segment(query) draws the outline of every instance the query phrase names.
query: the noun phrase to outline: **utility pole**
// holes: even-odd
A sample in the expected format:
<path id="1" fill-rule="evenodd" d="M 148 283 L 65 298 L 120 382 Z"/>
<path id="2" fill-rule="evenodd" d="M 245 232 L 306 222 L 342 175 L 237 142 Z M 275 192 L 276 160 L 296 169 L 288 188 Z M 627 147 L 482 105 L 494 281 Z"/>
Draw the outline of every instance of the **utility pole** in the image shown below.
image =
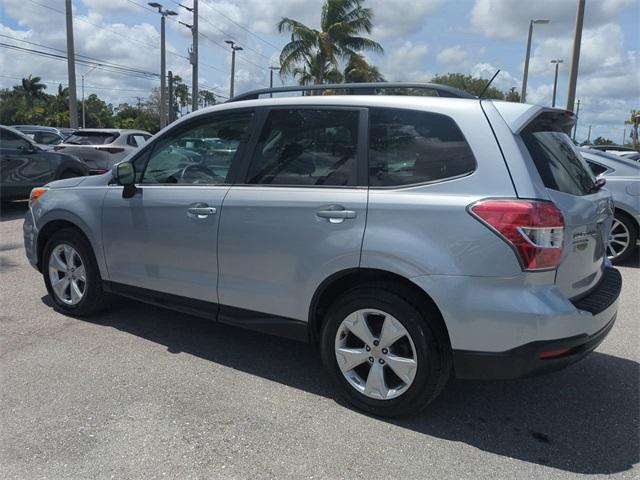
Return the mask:
<path id="1" fill-rule="evenodd" d="M 190 29 L 192 33 L 192 47 L 189 53 L 189 57 L 192 68 L 192 111 L 196 111 L 198 107 L 198 31 L 198 0 L 193 0 L 193 7 L 188 7 L 182 4 L 179 5 L 193 14 L 192 26 L 181 22 L 180 23 Z"/>
<path id="2" fill-rule="evenodd" d="M 230 85 L 230 99 L 234 97 L 234 88 L 235 66 L 235 59 L 236 51 L 240 51 L 244 49 L 234 43 L 236 42 L 229 40 L 224 41 L 231 46 L 232 52 L 231 72 Z"/>
<path id="3" fill-rule="evenodd" d="M 75 57 L 74 42 L 73 25 L 72 2 L 71 0 L 65 0 L 66 20 L 67 50 L 68 77 L 69 99 L 69 119 L 71 128 L 78 128 L 78 123 L 77 95 L 75 69 Z"/>
<path id="4" fill-rule="evenodd" d="M 275 70 L 280 70 L 280 68 L 278 67 L 271 66 L 269 67 L 270 73 L 270 87 L 272 90 L 273 86 L 273 75 Z M 274 97 L 273 96 L 272 92 L 271 94 L 270 92 L 270 98 Z"/>
<path id="5" fill-rule="evenodd" d="M 173 89 L 173 75 L 171 70 L 168 73 L 168 121 L 170 125 L 174 120 L 173 115 L 174 117 L 174 106 L 173 102 L 174 98 Z"/>
<path id="6" fill-rule="evenodd" d="M 591 143 L 591 139 L 590 141 L 591 135 L 591 131 L 592 127 L 590 124 L 588 128 L 588 133 L 587 144 L 590 145 Z"/>
<path id="7" fill-rule="evenodd" d="M 622 139 L 622 141 L 621 145 L 624 146 L 625 142 L 626 134 L 626 127 L 624 127 Z"/>
<path id="8" fill-rule="evenodd" d="M 579 62 L 584 15 L 585 5 L 585 0 L 578 0 L 578 7 L 576 21 L 571 67 L 570 68 L 568 93 L 567 98 L 567 105 L 566 110 L 573 111 L 575 99 Z"/>
<path id="9" fill-rule="evenodd" d="M 161 4 L 156 2 L 151 2 L 147 4 L 153 8 L 157 8 L 161 16 L 161 77 L 160 100 L 160 105 L 159 109 L 160 117 L 160 127 L 161 129 L 165 127 L 167 123 L 167 116 L 166 112 L 167 108 L 166 81 L 166 60 L 165 37 L 165 20 L 166 16 L 170 16 L 177 15 L 177 13 L 171 10 L 165 10 Z"/>
<path id="10" fill-rule="evenodd" d="M 554 83 L 553 90 L 552 103 L 552 107 L 555 107 L 556 102 L 556 98 L 557 86 L 558 76 L 559 64 L 564 62 L 560 59 L 555 59 L 557 60 L 551 60 L 551 62 L 549 63 L 555 64 L 555 70 Z"/>
<path id="11" fill-rule="evenodd" d="M 529 63 L 531 47 L 532 40 L 533 28 L 534 24 L 547 24 L 551 21 L 547 19 L 532 19 L 529 26 L 525 60 L 522 87 L 521 99 L 521 103 L 526 103 L 526 92 L 528 77 Z"/>
<path id="12" fill-rule="evenodd" d="M 576 133 L 579 119 L 580 101 L 580 99 L 578 99 L 577 104 L 576 113 L 575 111 L 576 121 L 574 127 L 573 135 L 572 138 L 575 143 L 575 141 Z"/>

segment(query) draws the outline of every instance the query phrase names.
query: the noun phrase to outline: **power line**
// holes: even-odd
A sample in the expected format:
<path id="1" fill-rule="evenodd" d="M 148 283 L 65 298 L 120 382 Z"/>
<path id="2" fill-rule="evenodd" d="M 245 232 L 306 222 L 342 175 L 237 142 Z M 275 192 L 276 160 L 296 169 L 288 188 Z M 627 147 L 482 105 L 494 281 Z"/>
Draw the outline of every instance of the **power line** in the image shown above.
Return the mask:
<path id="1" fill-rule="evenodd" d="M 131 89 L 113 88 L 104 86 L 94 85 L 85 85 L 85 88 L 88 88 L 98 90 L 110 91 L 133 92 L 139 92 L 143 93 L 146 92 L 150 92 L 150 90 L 144 89 Z M 68 82 L 67 84 L 66 81 L 40 80 L 42 84 L 43 83 L 51 85 L 57 85 L 68 86 Z M 24 77 L 20 77 L 5 75 L 0 75 L 0 77 L 5 78 L 16 80 L 22 80 Z"/>
<path id="2" fill-rule="evenodd" d="M 228 50 L 228 48 L 220 43 L 212 39 L 200 31 L 198 34 L 207 40 L 211 43 L 226 51 Z M 249 60 L 242 56 L 237 57 L 239 60 L 252 65 L 262 70 L 268 70 L 268 69 L 264 67 Z"/>
<path id="3" fill-rule="evenodd" d="M 213 10 L 226 19 L 248 33 L 261 41 L 266 44 L 277 50 L 281 48 L 264 39 L 242 25 L 234 21 L 234 20 L 227 16 L 211 4 L 205 1 L 204 4 L 209 8 Z"/>

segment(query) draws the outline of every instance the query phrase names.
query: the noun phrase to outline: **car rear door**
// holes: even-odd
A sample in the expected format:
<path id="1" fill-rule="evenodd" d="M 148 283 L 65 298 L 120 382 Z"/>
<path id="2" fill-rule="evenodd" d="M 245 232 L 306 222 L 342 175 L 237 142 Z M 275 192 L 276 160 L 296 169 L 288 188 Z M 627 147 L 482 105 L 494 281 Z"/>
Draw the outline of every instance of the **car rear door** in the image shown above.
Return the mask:
<path id="1" fill-rule="evenodd" d="M 2 178 L 2 188 L 10 195 L 28 195 L 32 188 L 43 185 L 54 179 L 54 170 L 48 153 L 39 148 L 28 140 L 26 137 L 0 127 L 0 156 L 1 160 L 0 171 Z"/>
<path id="2" fill-rule="evenodd" d="M 262 110 L 261 126 L 238 182 L 232 186 L 224 200 L 219 236 L 219 294 L 221 306 L 221 320 L 225 321 L 225 311 L 230 306 L 253 312 L 243 316 L 243 322 L 267 322 L 269 316 L 306 321 L 311 297 L 320 283 L 336 271 L 359 267 L 361 246 L 365 227 L 367 202 L 366 171 L 364 152 L 366 129 L 366 110 L 355 108 L 323 107 L 281 107 Z"/>
<path id="3" fill-rule="evenodd" d="M 613 205 L 610 194 L 607 190 L 598 188 L 595 183 L 595 178 L 568 136 L 563 130 L 566 126 L 559 125 L 544 116 L 531 122 L 520 134 L 528 152 L 532 159 L 550 198 L 563 214 L 565 227 L 562 259 L 556 275 L 556 285 L 569 298 L 579 297 L 597 285 L 603 274 L 605 266 L 606 246 L 613 213 Z"/>
<path id="4" fill-rule="evenodd" d="M 110 185 L 104 201 L 102 229 L 105 259 L 110 280 L 119 290 L 136 287 L 212 303 L 218 302 L 217 289 L 218 270 L 217 257 L 218 228 L 223 200 L 230 186 L 230 170 L 235 158 L 240 155 L 253 118 L 253 111 L 248 110 L 239 112 L 201 116 L 175 127 L 146 148 L 132 162 L 136 171 L 136 192 L 132 195 L 126 195 L 122 186 Z M 184 146 L 183 137 L 201 138 L 220 134 L 236 141 L 236 151 L 223 162 L 207 149 L 188 148 Z"/>

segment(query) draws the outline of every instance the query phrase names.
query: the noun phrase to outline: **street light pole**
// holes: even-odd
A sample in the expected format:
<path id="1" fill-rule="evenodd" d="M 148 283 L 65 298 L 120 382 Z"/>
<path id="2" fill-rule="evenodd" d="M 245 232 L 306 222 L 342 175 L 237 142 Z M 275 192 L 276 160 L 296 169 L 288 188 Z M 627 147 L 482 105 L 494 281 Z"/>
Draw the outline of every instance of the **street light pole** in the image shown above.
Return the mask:
<path id="1" fill-rule="evenodd" d="M 234 97 L 234 89 L 235 67 L 235 57 L 236 51 L 240 51 L 244 48 L 236 45 L 234 41 L 228 40 L 224 41 L 231 46 L 232 52 L 231 70 L 230 87 L 230 99 Z"/>
<path id="2" fill-rule="evenodd" d="M 84 88 L 85 84 L 84 83 L 85 77 L 86 77 L 98 66 L 93 66 L 93 67 L 86 72 L 86 73 L 81 76 L 81 82 L 82 104 L 82 128 L 86 128 L 85 115 L 85 95 Z"/>
<path id="3" fill-rule="evenodd" d="M 160 117 L 160 128 L 164 128 L 167 123 L 167 118 L 166 114 L 167 108 L 166 79 L 166 60 L 165 37 L 165 18 L 168 16 L 177 15 L 177 13 L 171 10 L 165 10 L 162 5 L 156 2 L 151 2 L 147 4 L 153 8 L 157 8 L 161 16 L 161 77 L 160 100 L 160 105 L 159 109 Z"/>
<path id="4" fill-rule="evenodd" d="M 278 67 L 271 66 L 269 67 L 270 73 L 270 89 L 274 88 L 273 87 L 273 75 L 275 70 L 280 70 L 280 68 Z M 274 97 L 273 96 L 272 92 L 271 94 L 270 92 L 270 98 Z"/>
<path id="5" fill-rule="evenodd" d="M 528 77 L 529 63 L 531 47 L 533 30 L 533 24 L 547 24 L 551 21 L 547 19 L 532 19 L 529 26 L 525 60 L 522 87 L 521 100 L 522 104 L 526 102 L 526 92 Z"/>
<path id="6" fill-rule="evenodd" d="M 569 86 L 567 98 L 567 105 L 566 110 L 570 111 L 574 111 L 574 106 L 576 90 L 579 61 L 584 16 L 585 0 L 578 0 L 578 7 L 576 21 L 572 58 L 569 77 Z"/>
<path id="7" fill-rule="evenodd" d="M 555 64 L 555 72 L 553 90 L 552 103 L 552 107 L 555 107 L 556 102 L 556 98 L 557 86 L 558 76 L 559 64 L 564 62 L 560 59 L 554 59 L 556 60 L 551 60 L 551 62 L 549 63 Z"/>

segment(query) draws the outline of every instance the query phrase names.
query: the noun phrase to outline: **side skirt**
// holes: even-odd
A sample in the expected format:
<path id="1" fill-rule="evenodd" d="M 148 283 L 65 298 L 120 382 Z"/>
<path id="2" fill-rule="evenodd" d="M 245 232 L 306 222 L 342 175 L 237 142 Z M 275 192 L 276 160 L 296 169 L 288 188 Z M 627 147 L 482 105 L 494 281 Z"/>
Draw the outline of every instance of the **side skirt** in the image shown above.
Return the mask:
<path id="1" fill-rule="evenodd" d="M 243 309 L 166 293 L 104 280 L 103 285 L 105 291 L 121 296 L 207 319 L 246 329 L 257 331 L 271 335 L 288 338 L 299 341 L 305 342 L 309 341 L 307 322 L 285 317 L 276 316 L 266 313 Z"/>

